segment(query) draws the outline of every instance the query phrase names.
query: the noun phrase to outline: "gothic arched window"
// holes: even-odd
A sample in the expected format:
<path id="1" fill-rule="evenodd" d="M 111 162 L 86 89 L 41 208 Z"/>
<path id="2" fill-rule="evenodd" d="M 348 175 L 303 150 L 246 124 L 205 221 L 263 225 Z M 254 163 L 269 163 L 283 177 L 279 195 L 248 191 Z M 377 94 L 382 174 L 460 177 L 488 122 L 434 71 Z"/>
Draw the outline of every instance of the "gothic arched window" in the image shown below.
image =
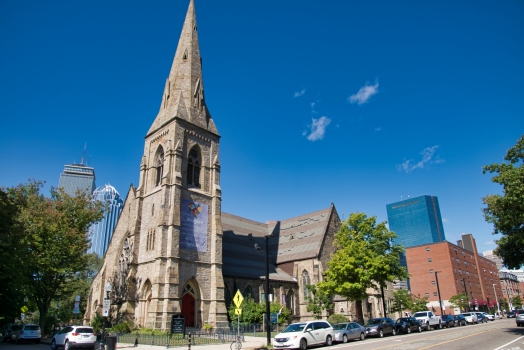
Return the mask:
<path id="1" fill-rule="evenodd" d="M 199 179 L 200 177 L 201 161 L 200 154 L 197 147 L 193 147 L 190 151 L 188 157 L 187 174 L 187 178 L 188 184 L 196 187 L 200 187 L 200 183 Z"/>
<path id="2" fill-rule="evenodd" d="M 309 296 L 309 292 L 307 288 L 306 289 L 307 285 L 310 285 L 310 278 L 308 272 L 305 270 L 304 269 L 302 276 L 302 285 L 304 301 L 306 301 Z"/>
<path id="3" fill-rule="evenodd" d="M 162 146 L 159 146 L 159 147 L 156 153 L 155 160 L 155 165 L 154 165 L 156 170 L 155 177 L 155 187 L 160 185 L 163 174 L 164 160 L 164 152 Z"/>
<path id="4" fill-rule="evenodd" d="M 251 296 L 253 298 L 254 298 L 253 291 L 252 287 L 249 285 L 245 288 L 244 293 L 244 297 Z"/>

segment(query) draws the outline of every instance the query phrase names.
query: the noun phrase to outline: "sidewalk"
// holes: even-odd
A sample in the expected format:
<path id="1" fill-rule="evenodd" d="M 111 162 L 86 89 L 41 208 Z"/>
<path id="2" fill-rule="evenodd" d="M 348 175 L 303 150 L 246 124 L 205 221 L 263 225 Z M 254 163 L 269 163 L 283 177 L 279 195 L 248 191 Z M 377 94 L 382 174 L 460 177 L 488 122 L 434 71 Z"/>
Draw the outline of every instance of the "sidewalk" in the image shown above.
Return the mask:
<path id="1" fill-rule="evenodd" d="M 242 344 L 242 350 L 252 350 L 265 349 L 266 339 L 262 337 L 244 336 L 245 341 Z M 219 343 L 203 345 L 191 345 L 191 350 L 230 350 L 231 342 L 226 342 L 224 343 Z M 166 346 L 154 346 L 150 345 L 140 344 L 136 347 L 132 344 L 121 343 L 117 343 L 117 349 L 130 349 L 134 348 L 138 350 L 157 350 L 166 349 Z M 169 349 L 182 350 L 188 349 L 188 345 L 184 346 L 170 346 Z M 41 341 L 42 343 L 51 344 L 51 339 L 47 338 L 43 338 Z"/>

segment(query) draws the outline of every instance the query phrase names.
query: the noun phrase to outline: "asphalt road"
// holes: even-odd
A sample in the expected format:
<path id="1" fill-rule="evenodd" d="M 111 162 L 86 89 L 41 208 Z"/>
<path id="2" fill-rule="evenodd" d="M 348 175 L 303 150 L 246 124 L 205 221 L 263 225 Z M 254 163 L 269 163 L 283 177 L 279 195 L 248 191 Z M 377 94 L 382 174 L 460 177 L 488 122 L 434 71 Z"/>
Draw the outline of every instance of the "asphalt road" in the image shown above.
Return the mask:
<path id="1" fill-rule="evenodd" d="M 352 341 L 346 344 L 336 344 L 329 348 L 331 350 L 345 350 L 366 349 L 374 350 L 385 349 L 389 350 L 434 349 L 443 349 L 450 350 L 457 349 L 464 350 L 468 349 L 483 350 L 511 350 L 524 349 L 524 327 L 517 327 L 514 319 L 503 319 L 481 324 L 438 330 L 425 331 L 421 333 L 413 333 L 408 335 L 386 336 L 382 338 L 367 338 L 363 341 Z M 15 344 L 0 342 L 0 350 L 30 350 L 49 349 L 49 344 L 35 344 L 31 343 Z M 149 348 L 156 350 L 166 349 L 164 347 L 157 346 Z M 172 349 L 185 350 L 185 346 Z M 313 349 L 329 349 L 324 346 Z M 213 350 L 213 346 L 209 344 L 208 349 Z"/>

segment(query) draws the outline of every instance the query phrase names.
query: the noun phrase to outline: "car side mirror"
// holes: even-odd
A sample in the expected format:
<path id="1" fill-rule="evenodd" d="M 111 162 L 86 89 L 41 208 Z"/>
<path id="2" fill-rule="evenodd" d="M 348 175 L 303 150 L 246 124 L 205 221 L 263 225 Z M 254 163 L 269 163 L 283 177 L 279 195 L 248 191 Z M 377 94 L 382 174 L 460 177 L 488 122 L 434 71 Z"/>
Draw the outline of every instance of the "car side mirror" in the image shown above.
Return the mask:
<path id="1" fill-rule="evenodd" d="M 306 332 L 309 332 L 313 330 L 312 328 L 308 328 L 307 327 Z"/>

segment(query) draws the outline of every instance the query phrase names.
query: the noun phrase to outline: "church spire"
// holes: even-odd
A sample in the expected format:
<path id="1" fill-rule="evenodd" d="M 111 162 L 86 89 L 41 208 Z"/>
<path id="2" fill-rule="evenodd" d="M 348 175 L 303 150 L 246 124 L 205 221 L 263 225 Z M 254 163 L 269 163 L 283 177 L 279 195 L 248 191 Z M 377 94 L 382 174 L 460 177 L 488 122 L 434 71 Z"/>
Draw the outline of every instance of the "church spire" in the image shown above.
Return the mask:
<path id="1" fill-rule="evenodd" d="M 169 76 L 166 82 L 159 112 L 148 133 L 148 135 L 156 131 L 172 119 L 178 117 L 212 132 L 218 134 L 217 130 L 205 103 L 202 74 L 202 65 L 198 40 L 198 30 L 194 5 L 194 0 L 190 0 L 186 16 Z"/>

